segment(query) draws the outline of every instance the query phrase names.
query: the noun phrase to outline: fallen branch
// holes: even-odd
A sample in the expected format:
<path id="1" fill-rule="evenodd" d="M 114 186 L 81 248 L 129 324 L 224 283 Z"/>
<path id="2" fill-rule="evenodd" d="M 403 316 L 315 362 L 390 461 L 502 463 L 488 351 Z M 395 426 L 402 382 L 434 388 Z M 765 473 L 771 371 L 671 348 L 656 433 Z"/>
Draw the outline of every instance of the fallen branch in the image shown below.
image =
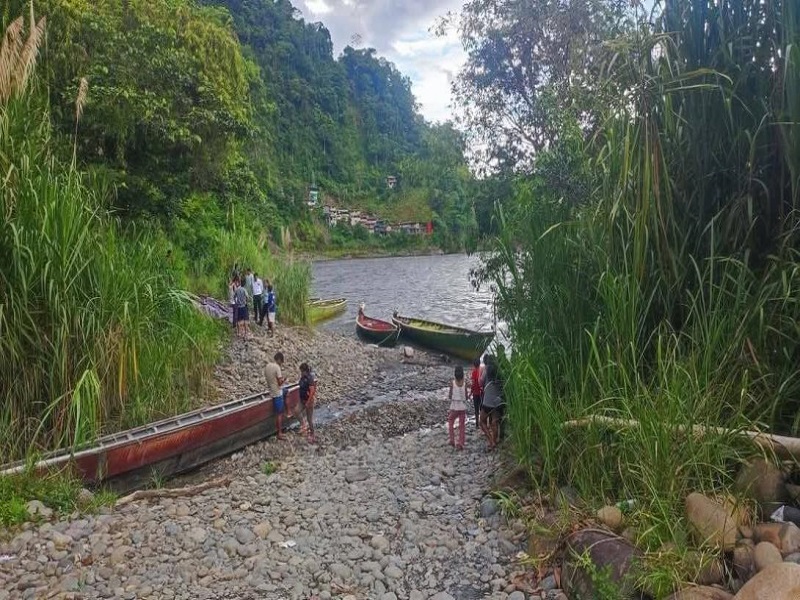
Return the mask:
<path id="1" fill-rule="evenodd" d="M 748 430 L 738 430 L 700 425 L 695 425 L 690 428 L 692 433 L 697 436 L 703 436 L 711 433 L 719 435 L 732 435 L 747 438 L 763 450 L 774 453 L 777 457 L 800 460 L 800 438 L 796 438 Z M 600 415 L 591 416 L 565 422 L 563 427 L 572 428 L 584 427 L 593 424 L 597 424 L 619 429 L 641 427 L 641 423 L 637 420 L 616 418 Z M 686 432 L 689 427 L 682 425 L 674 425 L 674 429 L 679 432 Z"/>
<path id="2" fill-rule="evenodd" d="M 196 485 L 179 488 L 169 488 L 145 490 L 138 490 L 130 494 L 119 499 L 114 505 L 118 507 L 140 500 L 146 499 L 159 498 L 190 497 L 212 488 L 230 485 L 231 477 L 222 477 Z"/>

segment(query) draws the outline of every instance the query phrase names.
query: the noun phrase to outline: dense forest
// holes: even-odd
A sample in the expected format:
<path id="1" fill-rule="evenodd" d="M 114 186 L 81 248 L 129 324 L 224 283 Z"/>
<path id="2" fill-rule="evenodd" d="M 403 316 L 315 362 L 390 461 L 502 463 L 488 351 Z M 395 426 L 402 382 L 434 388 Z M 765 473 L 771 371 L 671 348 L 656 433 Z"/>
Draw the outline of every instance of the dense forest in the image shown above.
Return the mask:
<path id="1" fill-rule="evenodd" d="M 271 279 L 280 290 L 283 322 L 305 324 L 311 270 L 292 251 L 315 252 L 354 247 L 405 252 L 410 244 L 459 250 L 474 242 L 478 224 L 469 194 L 475 183 L 465 161 L 463 136 L 450 124 L 429 124 L 421 117 L 408 79 L 372 49 L 346 48 L 336 59 L 329 33 L 321 24 L 304 22 L 286 0 L 9 0 L 0 7 L 0 167 L 2 174 L 0 244 L 0 455 L 17 459 L 33 451 L 84 442 L 103 432 L 148 422 L 187 409 L 203 389 L 226 331 L 202 318 L 191 306 L 195 294 L 225 295 L 230 269 L 247 265 Z M 366 209 L 387 219 L 433 221 L 434 236 L 368 235 L 362 228 L 338 227 L 330 231 L 306 204 L 309 187 L 316 184 L 326 200 L 340 206 Z M 395 190 L 386 185 L 387 174 L 398 178 Z"/>
<path id="2" fill-rule="evenodd" d="M 291 239 L 298 248 L 321 250 L 332 241 L 317 215 L 310 215 L 305 203 L 310 185 L 317 185 L 326 199 L 342 206 L 367 209 L 386 219 L 435 220 L 436 244 L 450 248 L 462 248 L 476 230 L 469 189 L 473 182 L 464 158 L 462 136 L 449 125 L 430 125 L 420 116 L 409 79 L 373 50 L 348 47 L 336 59 L 330 34 L 321 23 L 306 23 L 288 0 L 100 0 L 36 0 L 35 13 L 47 16 L 47 45 L 41 56 L 40 82 L 47 87 L 53 128 L 67 157 L 73 154 L 80 166 L 113 186 L 115 214 L 127 222 L 150 221 L 165 229 L 191 262 L 214 260 L 213 245 L 219 231 L 258 225 L 273 241 Z M 23 13 L 28 1 L 12 0 L 4 8 L 3 23 Z M 80 127 L 76 128 L 73 105 L 80 92 L 83 96 Z M 387 174 L 398 177 L 397 190 L 386 189 Z"/>

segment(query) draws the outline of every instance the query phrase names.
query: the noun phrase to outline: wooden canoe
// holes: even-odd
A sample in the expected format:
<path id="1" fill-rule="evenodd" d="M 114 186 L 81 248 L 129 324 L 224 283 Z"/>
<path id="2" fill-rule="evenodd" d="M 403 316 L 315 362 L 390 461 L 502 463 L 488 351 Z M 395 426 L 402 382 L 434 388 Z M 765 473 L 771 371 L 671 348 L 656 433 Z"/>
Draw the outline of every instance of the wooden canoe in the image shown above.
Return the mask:
<path id="1" fill-rule="evenodd" d="M 392 319 L 393 323 L 401 328 L 401 335 L 420 345 L 470 361 L 480 357 L 491 342 L 495 335 L 494 331 L 482 332 L 426 320 L 402 316 L 395 313 Z"/>
<path id="2" fill-rule="evenodd" d="M 358 336 L 367 341 L 382 347 L 395 347 L 400 333 L 400 327 L 393 323 L 368 317 L 360 310 L 356 320 L 356 329 Z"/>
<path id="3" fill-rule="evenodd" d="M 212 460 L 239 450 L 246 446 L 276 433 L 272 399 L 267 391 L 244 398 L 208 408 L 200 409 L 140 427 L 103 437 L 89 447 L 54 452 L 46 456 L 33 467 L 39 473 L 69 468 L 89 486 L 105 481 L 114 490 L 121 492 L 140 487 L 157 473 L 159 477 L 166 477 L 185 472 Z M 299 399 L 299 389 L 296 384 L 287 388 L 285 425 L 290 422 L 289 415 L 295 415 Z M 0 475 L 11 475 L 27 469 L 25 461 L 0 467 Z"/>
<path id="4" fill-rule="evenodd" d="M 309 322 L 314 323 L 331 318 L 345 311 L 347 303 L 346 298 L 337 298 L 335 299 L 311 299 L 308 303 Z"/>

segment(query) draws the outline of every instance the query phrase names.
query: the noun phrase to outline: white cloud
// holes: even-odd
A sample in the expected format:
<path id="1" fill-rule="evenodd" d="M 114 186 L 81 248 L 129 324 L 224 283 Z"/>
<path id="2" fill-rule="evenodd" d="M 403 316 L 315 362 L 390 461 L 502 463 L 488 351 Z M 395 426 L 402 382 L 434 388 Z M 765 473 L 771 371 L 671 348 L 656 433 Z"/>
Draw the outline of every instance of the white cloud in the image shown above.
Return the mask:
<path id="1" fill-rule="evenodd" d="M 340 51 L 354 39 L 361 39 L 360 47 L 375 47 L 379 54 L 394 62 L 400 70 L 412 80 L 412 88 L 426 118 L 432 121 L 445 120 L 453 116 L 449 107 L 451 103 L 450 83 L 465 59 L 461 44 L 453 33 L 439 38 L 432 30 L 441 16 L 461 8 L 462 0 L 300 0 L 297 6 L 308 20 L 321 21 L 330 30 L 336 51 Z"/>
<path id="2" fill-rule="evenodd" d="M 305 0 L 305 5 L 312 14 L 317 15 L 325 15 L 331 12 L 334 9 L 323 0 Z"/>

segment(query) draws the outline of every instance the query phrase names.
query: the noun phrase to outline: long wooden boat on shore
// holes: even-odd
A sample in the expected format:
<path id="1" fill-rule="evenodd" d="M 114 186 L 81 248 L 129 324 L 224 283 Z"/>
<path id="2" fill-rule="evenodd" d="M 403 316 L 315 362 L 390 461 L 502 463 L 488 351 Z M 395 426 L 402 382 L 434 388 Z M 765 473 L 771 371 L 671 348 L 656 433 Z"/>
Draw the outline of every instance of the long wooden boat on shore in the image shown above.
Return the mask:
<path id="1" fill-rule="evenodd" d="M 308 303 L 309 319 L 311 323 L 314 323 L 329 319 L 345 311 L 347 303 L 346 298 L 337 298 L 333 299 L 311 299 Z"/>
<path id="2" fill-rule="evenodd" d="M 363 309 L 360 309 L 356 319 L 356 329 L 358 336 L 364 340 L 382 347 L 394 347 L 398 340 L 400 333 L 400 327 L 393 323 L 369 317 L 364 314 Z"/>
<path id="3" fill-rule="evenodd" d="M 495 331 L 482 332 L 431 321 L 398 315 L 396 312 L 392 318 L 392 322 L 401 328 L 401 335 L 416 343 L 431 349 L 439 351 L 470 361 L 480 357 L 484 352 L 495 336 Z"/>
<path id="4" fill-rule="evenodd" d="M 33 467 L 39 473 L 68 469 L 90 486 L 104 481 L 113 489 L 122 492 L 139 487 L 156 473 L 162 478 L 188 471 L 212 460 L 226 455 L 276 433 L 272 399 L 267 391 L 209 408 L 200 409 L 140 427 L 103 437 L 88 447 L 58 451 L 47 455 Z M 296 384 L 286 388 L 285 400 L 287 417 L 284 423 L 288 424 L 299 403 L 299 389 Z M 10 475 L 25 471 L 28 467 L 24 461 L 0 467 L 0 475 Z"/>

